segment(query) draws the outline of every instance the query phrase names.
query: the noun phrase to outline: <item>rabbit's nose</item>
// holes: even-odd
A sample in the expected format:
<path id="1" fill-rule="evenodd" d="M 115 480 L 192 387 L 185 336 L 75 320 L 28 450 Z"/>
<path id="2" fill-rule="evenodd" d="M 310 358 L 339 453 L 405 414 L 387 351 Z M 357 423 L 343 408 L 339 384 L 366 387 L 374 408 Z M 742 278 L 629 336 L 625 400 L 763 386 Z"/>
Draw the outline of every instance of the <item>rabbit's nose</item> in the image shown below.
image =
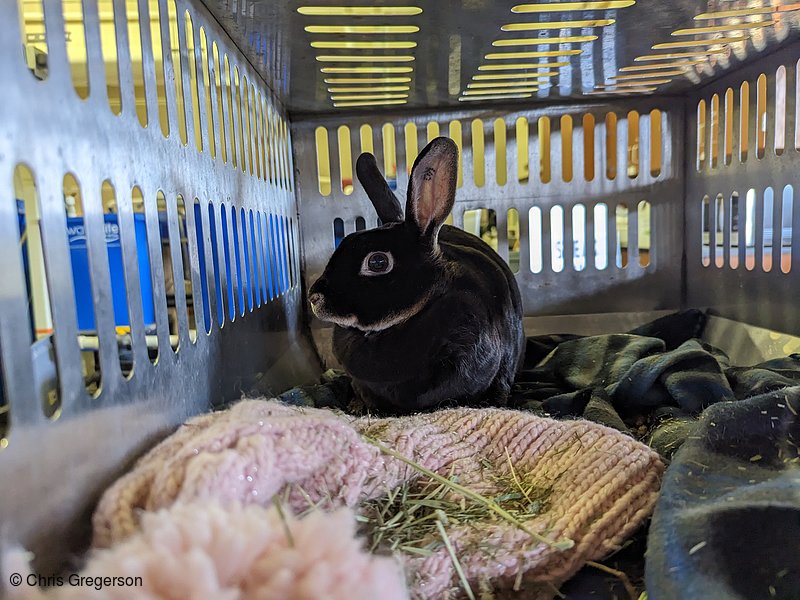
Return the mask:
<path id="1" fill-rule="evenodd" d="M 313 305 L 319 304 L 321 301 L 323 297 L 321 293 L 317 292 L 312 292 L 314 293 L 309 294 L 309 302 Z"/>

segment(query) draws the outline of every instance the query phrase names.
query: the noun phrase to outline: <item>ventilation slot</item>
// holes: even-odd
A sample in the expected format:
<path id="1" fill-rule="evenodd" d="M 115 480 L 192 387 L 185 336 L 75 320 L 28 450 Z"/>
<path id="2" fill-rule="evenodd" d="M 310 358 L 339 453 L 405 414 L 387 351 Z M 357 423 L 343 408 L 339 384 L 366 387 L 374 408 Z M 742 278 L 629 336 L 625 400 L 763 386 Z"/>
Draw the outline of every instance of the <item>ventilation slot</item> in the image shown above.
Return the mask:
<path id="1" fill-rule="evenodd" d="M 711 99 L 710 122 L 710 165 L 712 169 L 718 167 L 719 151 L 719 120 L 720 102 L 718 94 L 714 94 Z"/>
<path id="2" fill-rule="evenodd" d="M 699 172 L 700 171 L 705 168 L 706 154 L 706 104 L 705 100 L 700 100 L 697 109 L 697 138 L 696 136 L 697 148 L 696 167 Z"/>
<path id="3" fill-rule="evenodd" d="M 542 183 L 549 183 L 551 180 L 551 138 L 550 121 L 549 117 L 540 117 L 538 120 L 538 136 L 540 160 L 540 179 Z"/>
<path id="4" fill-rule="evenodd" d="M 536 274 L 541 273 L 543 267 L 542 244 L 542 212 L 540 207 L 532 207 L 529 211 L 529 232 L 528 239 L 530 247 L 530 270 Z"/>
<path id="5" fill-rule="evenodd" d="M 382 128 L 383 147 L 384 159 L 384 176 L 391 190 L 397 190 L 396 146 L 395 135 L 395 127 L 390 123 L 385 123 Z"/>
<path id="6" fill-rule="evenodd" d="M 498 236 L 496 212 L 490 209 L 481 208 L 465 211 L 463 216 L 464 230 L 480 238 L 490 246 L 496 253 L 498 250 Z"/>
<path id="7" fill-rule="evenodd" d="M 201 288 L 201 298 L 203 307 L 204 329 L 207 335 L 211 333 L 211 313 L 209 309 L 209 296 L 208 273 L 205 251 L 206 245 L 206 241 L 204 233 L 203 216 L 203 211 L 199 200 L 195 197 L 194 204 L 195 236 L 196 247 L 198 253 L 199 273 Z"/>
<path id="8" fill-rule="evenodd" d="M 615 211 L 616 217 L 616 238 L 617 242 L 616 249 L 616 267 L 625 269 L 628 265 L 628 237 L 629 214 L 627 205 L 623 204 L 618 204 Z"/>
<path id="9" fill-rule="evenodd" d="M 651 238 L 651 208 L 649 202 L 644 200 L 639 202 L 637 209 L 638 247 L 639 263 L 641 267 L 646 267 L 650 265 L 651 261 L 651 249 L 652 245 Z"/>
<path id="10" fill-rule="evenodd" d="M 161 260 L 160 253 L 155 256 L 150 256 L 149 234 L 146 223 L 146 211 L 145 202 L 140 188 L 136 185 L 132 191 L 132 200 L 134 223 L 135 243 L 134 250 L 137 256 L 137 261 L 139 276 L 139 287 L 141 295 L 147 348 L 149 357 L 153 365 L 157 362 L 159 353 L 158 338 L 156 334 L 155 307 L 155 297 L 151 265 L 157 264 Z M 159 248 L 158 242 L 154 242 L 154 247 Z"/>
<path id="11" fill-rule="evenodd" d="M 262 295 L 263 284 L 261 280 L 262 274 L 261 254 L 258 249 L 257 228 L 256 230 L 254 213 L 251 209 L 249 212 L 249 232 L 250 254 L 252 262 L 252 275 L 251 284 L 254 301 L 255 306 L 259 307 L 267 301 Z"/>
<path id="12" fill-rule="evenodd" d="M 195 269 L 193 269 L 191 260 L 192 256 L 189 241 L 188 215 L 183 197 L 178 194 L 176 202 L 179 227 L 180 251 L 182 262 L 182 268 L 183 282 L 186 292 L 188 331 L 190 342 L 195 343 L 198 336 L 197 331 L 196 314 L 194 292 L 196 288 L 193 282 Z"/>
<path id="13" fill-rule="evenodd" d="M 128 12 L 127 19 L 129 54 L 131 62 L 134 90 L 135 106 L 135 111 L 142 127 L 148 126 L 148 118 L 146 102 L 146 89 L 143 66 L 143 57 L 140 26 L 140 17 L 137 4 L 128 2 L 126 8 Z"/>
<path id="14" fill-rule="evenodd" d="M 254 310 L 254 296 L 256 292 L 253 287 L 253 271 L 251 259 L 251 249 L 252 243 L 249 235 L 247 217 L 245 209 L 241 207 L 240 212 L 241 238 L 243 262 L 242 261 L 244 294 L 248 313 Z"/>
<path id="15" fill-rule="evenodd" d="M 628 146 L 627 151 L 628 160 L 627 169 L 628 178 L 633 179 L 638 177 L 639 171 L 639 113 L 635 111 L 631 111 L 627 115 Z"/>
<path id="16" fill-rule="evenodd" d="M 564 268 L 564 209 L 560 206 L 553 206 L 550 211 L 550 241 L 551 265 L 553 272 L 560 273 Z"/>
<path id="17" fill-rule="evenodd" d="M 606 143 L 605 147 L 606 157 L 606 175 L 607 179 L 612 180 L 616 179 L 617 167 L 617 116 L 613 113 L 608 113 L 605 120 L 606 136 Z"/>
<path id="18" fill-rule="evenodd" d="M 318 183 L 318 188 L 321 195 L 326 196 L 330 195 L 331 191 L 331 181 L 329 147 L 327 130 L 323 127 L 318 127 L 315 131 L 316 148 Z"/>
<path id="19" fill-rule="evenodd" d="M 505 186 L 507 179 L 507 155 L 506 126 L 505 121 L 501 118 L 497 118 L 494 122 L 493 126 L 495 158 L 495 174 L 498 186 Z"/>
<path id="20" fill-rule="evenodd" d="M 105 66 L 105 74 L 107 86 L 107 97 L 112 113 L 119 115 L 122 110 L 122 100 L 120 90 L 120 80 L 117 47 L 116 30 L 116 18 L 113 0 L 98 0 L 98 14 L 109 16 L 108 26 L 100 27 L 100 35 L 101 49 Z M 117 7 L 125 5 L 117 3 Z"/>
<path id="21" fill-rule="evenodd" d="M 405 152 L 407 169 L 407 173 L 410 174 L 415 160 L 418 153 L 417 127 L 414 123 L 410 122 L 404 126 L 405 148 Z"/>
<path id="22" fill-rule="evenodd" d="M 747 192 L 745 206 L 745 269 L 751 271 L 755 269 L 756 261 L 755 250 L 758 245 L 756 240 L 757 234 L 757 225 L 756 221 L 757 209 L 757 197 L 755 189 L 750 188 Z"/>
<path id="23" fill-rule="evenodd" d="M 655 178 L 660 175 L 662 168 L 662 146 L 663 142 L 662 135 L 662 112 L 656 109 L 651 111 L 649 116 L 650 132 L 650 175 Z"/>
<path id="24" fill-rule="evenodd" d="M 529 129 L 527 119 L 523 117 L 519 117 L 516 121 L 516 132 L 517 160 L 517 177 L 518 181 L 527 183 L 529 176 Z"/>
<path id="25" fill-rule="evenodd" d="M 186 119 L 186 111 L 184 99 L 183 88 L 181 56 L 181 49 L 179 45 L 179 41 L 177 15 L 175 0 L 168 0 L 169 37 L 171 54 L 171 61 L 173 69 L 176 95 L 178 126 L 178 131 L 181 142 L 184 146 L 187 142 Z M 110 86 L 112 80 L 108 80 Z M 226 69 L 227 67 L 227 56 L 226 58 Z M 107 0 L 111 5 L 111 0 Z"/>
<path id="26" fill-rule="evenodd" d="M 520 232 L 519 213 L 517 209 L 512 208 L 507 211 L 507 230 L 508 252 L 508 263 L 513 273 L 518 273 L 520 266 Z"/>
<path id="27" fill-rule="evenodd" d="M 53 366 L 44 373 L 38 373 L 36 395 L 44 415 L 54 420 L 60 415 L 61 401 L 52 315 L 50 278 L 45 259 L 45 241 L 43 237 L 41 224 L 42 208 L 33 173 L 25 165 L 18 165 L 14 172 L 14 186 L 20 235 L 19 247 L 24 268 L 32 344 L 30 349 L 34 365 L 48 364 Z M 8 421 L 7 412 L 9 406 L 2 404 L 0 408 L 0 413 L 3 423 L 3 436 Z"/>
<path id="28" fill-rule="evenodd" d="M 740 237 L 739 219 L 740 205 L 738 192 L 732 192 L 728 207 L 730 216 L 729 253 L 729 265 L 731 269 L 738 269 L 740 262 L 740 242 L 744 243 L 744 236 Z"/>
<path id="29" fill-rule="evenodd" d="M 70 66 L 73 85 L 78 97 L 82 99 L 88 98 L 90 92 L 83 8 L 81 2 L 62 2 L 63 15 L 66 22 L 69 18 L 70 34 L 66 42 L 67 57 Z M 27 13 L 34 7 L 41 11 L 41 2 L 25 2 L 25 11 L 20 13 L 24 15 L 23 22 L 27 17 Z M 158 23 L 157 10 L 156 15 L 151 17 Z M 26 56 L 28 53 L 28 48 L 26 44 Z M 44 50 L 45 56 L 47 51 L 45 46 Z"/>
<path id="30" fill-rule="evenodd" d="M 606 204 L 602 203 L 597 203 L 594 208 L 594 222 L 595 268 L 599 271 L 605 270 L 608 266 L 608 208 Z"/>
<path id="31" fill-rule="evenodd" d="M 573 118 L 569 115 L 563 115 L 560 120 L 560 129 L 562 152 L 562 178 L 564 182 L 568 182 L 572 181 L 573 175 Z"/>
<path id="32" fill-rule="evenodd" d="M 757 146 L 756 150 L 758 159 L 762 159 L 765 154 L 767 126 L 767 80 L 766 75 L 762 74 L 757 79 L 756 109 L 757 125 Z"/>
<path id="33" fill-rule="evenodd" d="M 450 122 L 449 127 L 449 136 L 456 144 L 458 148 L 457 182 L 457 187 L 459 188 L 463 186 L 463 149 L 462 128 L 461 121 L 455 120 Z"/>
<path id="34" fill-rule="evenodd" d="M 344 237 L 344 221 L 340 218 L 336 218 L 333 222 L 334 249 L 338 248 L 339 245 Z"/>
<path id="35" fill-rule="evenodd" d="M 485 184 L 485 166 L 484 143 L 484 131 L 482 119 L 474 119 L 471 123 L 472 155 L 473 159 L 472 163 L 474 183 L 476 187 L 483 187 Z"/>
<path id="36" fill-rule="evenodd" d="M 359 128 L 361 151 L 362 153 L 366 152 L 374 154 L 373 138 L 373 134 L 372 127 L 368 125 L 364 124 Z"/>
<path id="37" fill-rule="evenodd" d="M 783 155 L 786 141 L 786 94 L 787 90 L 786 83 L 786 67 L 782 65 L 776 70 L 775 87 L 775 128 L 774 151 L 777 156 Z"/>
<path id="38" fill-rule="evenodd" d="M 48 67 L 47 63 L 48 49 L 43 7 L 43 0 L 18 0 L 18 10 L 20 17 L 20 34 L 24 41 L 24 57 L 26 65 L 33 75 L 40 80 L 45 80 L 48 76 Z"/>
<path id="39" fill-rule="evenodd" d="M 353 182 L 353 175 L 352 154 L 350 140 L 350 131 L 349 127 L 342 125 L 337 130 L 340 173 L 340 184 L 342 192 L 346 195 L 351 195 L 354 189 Z"/>
<path id="40" fill-rule="evenodd" d="M 594 154 L 595 132 L 595 120 L 593 114 L 585 114 L 582 120 L 584 152 L 584 177 L 587 182 L 594 180 L 595 174 L 595 158 Z"/>
<path id="41" fill-rule="evenodd" d="M 170 214 L 164 193 L 159 190 L 156 196 L 156 204 L 158 215 L 160 238 L 160 249 L 164 278 L 165 304 L 167 312 L 170 345 L 173 351 L 177 352 L 179 348 L 179 322 L 177 310 L 175 270 L 173 266 L 172 245 L 171 239 L 173 239 L 171 232 L 172 228 Z"/>
<path id="42" fill-rule="evenodd" d="M 749 106 L 750 100 L 749 83 L 746 81 L 741 84 L 740 91 L 740 129 L 739 133 L 740 145 L 740 162 L 745 163 L 747 160 L 749 145 Z"/>
<path id="43" fill-rule="evenodd" d="M 585 238 L 586 226 L 586 207 L 582 204 L 576 204 L 572 210 L 572 262 L 574 270 L 578 272 L 585 270 L 586 266 L 586 242 Z"/>
<path id="44" fill-rule="evenodd" d="M 793 226 L 794 212 L 793 201 L 793 187 L 790 185 L 786 185 L 783 191 L 781 219 L 781 272 L 786 274 L 791 272 L 792 260 Z"/>
<path id="45" fill-rule="evenodd" d="M 86 228 L 84 217 L 84 201 L 81 186 L 72 174 L 66 174 L 63 180 L 63 191 L 66 215 L 67 235 L 70 252 L 71 267 L 76 310 L 76 320 L 78 327 L 78 344 L 81 349 L 83 376 L 87 391 L 91 397 L 98 395 L 101 390 L 101 369 L 93 299 L 92 295 L 93 281 L 88 256 Z M 15 176 L 18 188 L 26 189 L 27 175 L 24 171 Z M 29 297 L 35 300 L 31 293 L 32 274 L 28 276 Z M 23 196 L 17 193 L 18 204 L 22 197 L 27 201 L 28 195 L 27 191 Z M 36 235 L 39 229 L 31 229 L 28 234 Z M 23 243 L 23 253 L 30 252 Z"/>
<path id="46" fill-rule="evenodd" d="M 129 287 L 124 269 L 124 250 L 115 189 L 111 182 L 107 180 L 101 185 L 101 194 L 104 218 L 104 235 L 107 261 L 104 266 L 109 269 L 111 282 L 113 317 L 117 339 L 119 363 L 124 377 L 129 378 L 133 375 L 134 359 L 130 341 L 130 326 L 128 300 L 128 291 Z"/>
<path id="47" fill-rule="evenodd" d="M 732 89 L 728 88 L 725 93 L 724 108 L 724 163 L 726 166 L 731 164 L 733 149 L 734 117 L 734 93 Z"/>

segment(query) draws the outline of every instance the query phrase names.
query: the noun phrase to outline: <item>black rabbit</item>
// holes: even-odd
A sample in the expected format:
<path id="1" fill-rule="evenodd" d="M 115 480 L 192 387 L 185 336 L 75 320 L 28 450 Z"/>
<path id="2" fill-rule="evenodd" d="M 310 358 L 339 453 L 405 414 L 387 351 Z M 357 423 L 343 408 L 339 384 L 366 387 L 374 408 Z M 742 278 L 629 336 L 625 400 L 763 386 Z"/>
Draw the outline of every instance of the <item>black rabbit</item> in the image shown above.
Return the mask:
<path id="1" fill-rule="evenodd" d="M 342 240 L 319 279 L 312 285 L 308 296 L 314 313 L 322 320 L 334 323 L 333 352 L 353 380 L 353 387 L 363 401 L 384 414 L 399 414 L 440 407 L 446 404 L 468 405 L 473 404 L 504 405 L 523 357 L 525 345 L 521 296 L 513 274 L 497 253 L 480 238 L 444 223 L 455 203 L 458 149 L 452 140 L 441 137 L 433 140 L 417 157 L 410 176 L 404 221 L 400 204 L 382 176 L 371 153 L 360 155 L 356 172 L 383 224 L 380 228 L 353 233 Z"/>

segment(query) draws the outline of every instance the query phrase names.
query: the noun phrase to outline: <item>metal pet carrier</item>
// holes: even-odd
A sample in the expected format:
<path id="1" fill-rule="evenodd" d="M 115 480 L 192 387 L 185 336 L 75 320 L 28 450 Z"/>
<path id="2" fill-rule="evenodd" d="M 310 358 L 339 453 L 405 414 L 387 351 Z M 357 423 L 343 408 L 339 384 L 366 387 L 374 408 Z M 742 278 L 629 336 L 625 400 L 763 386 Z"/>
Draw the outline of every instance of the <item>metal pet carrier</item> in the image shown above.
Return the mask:
<path id="1" fill-rule="evenodd" d="M 425 2 L 263 2 L 244 0 L 11 0 L 0 3 L 0 79 L 4 84 L 0 124 L 0 465 L 2 534 L 36 552 L 40 565 L 54 567 L 87 546 L 88 514 L 102 489 L 147 448 L 185 419 L 248 393 L 274 394 L 312 380 L 336 363 L 330 349 L 331 328 L 308 312 L 303 291 L 318 277 L 339 241 L 353 231 L 377 226 L 375 212 L 353 174 L 359 153 L 373 152 L 392 189 L 404 195 L 413 159 L 431 138 L 450 136 L 460 148 L 457 200 L 450 222 L 485 239 L 510 264 L 522 291 L 527 332 L 614 332 L 684 307 L 710 309 L 708 336 L 738 359 L 768 358 L 796 351 L 800 325 L 796 271 L 800 266 L 800 211 L 797 199 L 800 5 L 776 0 L 647 2 L 640 0 L 529 3 L 472 0 Z"/>

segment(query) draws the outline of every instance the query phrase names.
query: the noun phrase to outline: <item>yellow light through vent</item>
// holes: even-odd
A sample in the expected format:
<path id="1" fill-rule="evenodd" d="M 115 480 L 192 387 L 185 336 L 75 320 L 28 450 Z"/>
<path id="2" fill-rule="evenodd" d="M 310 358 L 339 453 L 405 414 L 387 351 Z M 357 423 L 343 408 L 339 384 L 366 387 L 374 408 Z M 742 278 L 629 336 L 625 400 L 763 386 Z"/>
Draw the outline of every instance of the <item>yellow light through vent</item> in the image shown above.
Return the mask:
<path id="1" fill-rule="evenodd" d="M 742 35 L 740 36 L 721 37 L 716 39 L 694 40 L 689 40 L 678 42 L 671 42 L 655 44 L 651 48 L 655 50 L 662 49 L 675 49 L 697 47 L 729 44 L 744 41 L 748 39 L 749 35 Z"/>
<path id="2" fill-rule="evenodd" d="M 634 88 L 618 90 L 598 90 L 586 92 L 585 91 L 584 95 L 597 95 L 620 94 L 643 93 L 650 93 L 655 91 L 658 89 L 655 87 L 644 87 L 640 88 Z"/>
<path id="3" fill-rule="evenodd" d="M 650 80 L 628 81 L 614 82 L 606 85 L 600 84 L 595 85 L 596 89 L 627 88 L 634 88 L 652 86 L 656 86 L 670 83 L 673 79 L 648 79 Z"/>
<path id="4" fill-rule="evenodd" d="M 417 47 L 417 43 L 412 41 L 382 41 L 378 42 L 370 41 L 312 41 L 310 45 L 314 48 L 325 49 L 408 49 Z"/>
<path id="5" fill-rule="evenodd" d="M 503 80 L 526 79 L 541 76 L 541 74 L 526 72 L 521 73 L 508 73 L 486 74 L 473 75 L 473 79 L 477 81 L 496 80 Z M 559 73 L 557 72 L 547 72 L 550 73 Z"/>
<path id="6" fill-rule="evenodd" d="M 407 25 L 390 25 L 378 26 L 356 25 L 350 26 L 328 25 L 311 25 L 304 28 L 306 32 L 317 34 L 402 34 L 417 33 L 420 27 Z"/>
<path id="7" fill-rule="evenodd" d="M 539 86 L 538 80 L 530 80 L 518 81 L 506 81 L 484 82 L 475 82 L 467 84 L 467 88 L 488 88 L 511 87 L 528 87 Z"/>
<path id="8" fill-rule="evenodd" d="M 351 93 L 355 92 L 359 93 L 382 92 L 404 92 L 410 89 L 408 85 L 390 86 L 376 86 L 354 87 L 334 87 L 328 88 L 328 93 Z"/>
<path id="9" fill-rule="evenodd" d="M 522 23 L 514 23 L 501 26 L 501 31 L 527 31 L 546 30 L 576 28 L 595 27 L 604 27 L 615 23 L 615 19 L 597 19 L 593 20 L 557 21 Z"/>
<path id="10" fill-rule="evenodd" d="M 671 36 L 683 36 L 699 34 L 716 33 L 731 31 L 748 30 L 761 28 L 774 25 L 774 21 L 764 21 L 715 26 L 711 26 L 692 28 L 680 29 L 673 32 Z"/>
<path id="11" fill-rule="evenodd" d="M 683 61 L 679 62 L 663 63 L 648 65 L 629 66 L 618 69 L 622 72 L 629 72 L 644 71 L 664 69 L 671 69 L 683 67 L 689 67 L 691 66 L 705 63 L 707 60 L 702 60 Z"/>
<path id="12" fill-rule="evenodd" d="M 330 78 L 325 78 L 323 82 L 330 85 L 353 84 L 390 84 L 411 83 L 411 77 L 386 77 L 384 78 L 376 77 L 354 78 L 340 77 L 334 77 Z"/>
<path id="13" fill-rule="evenodd" d="M 384 7 L 366 6 L 354 6 L 350 7 L 338 6 L 305 6 L 297 8 L 297 12 L 306 16 L 411 16 L 420 14 L 423 12 L 421 8 L 412 6 L 388 6 Z"/>
<path id="14" fill-rule="evenodd" d="M 652 61 L 667 60 L 690 57 L 707 56 L 717 55 L 726 53 L 726 49 L 716 49 L 716 50 L 685 52 L 681 53 L 670 53 L 646 55 L 635 58 L 634 62 Z"/>
<path id="15" fill-rule="evenodd" d="M 519 87 L 517 88 L 507 88 L 509 89 L 501 88 L 477 89 L 469 89 L 463 92 L 463 95 L 467 96 L 484 95 L 482 96 L 493 94 L 498 95 L 528 93 L 537 91 L 539 89 L 535 87 Z"/>
<path id="16" fill-rule="evenodd" d="M 685 70 L 665 70 L 660 72 L 650 73 L 640 73 L 611 76 L 610 79 L 619 80 L 631 80 L 653 78 L 660 78 L 685 74 Z"/>
<path id="17" fill-rule="evenodd" d="M 325 67 L 321 68 L 321 73 L 332 74 L 370 74 L 391 73 L 395 74 L 400 73 L 410 73 L 413 71 L 413 67 L 401 66 L 371 66 L 369 67 Z"/>
<path id="18" fill-rule="evenodd" d="M 524 14 L 529 13 L 555 12 L 618 9 L 630 7 L 635 4 L 635 0 L 608 0 L 606 1 L 561 2 L 550 3 L 530 4 L 523 4 L 512 7 L 511 12 Z"/>
<path id="19" fill-rule="evenodd" d="M 490 60 L 515 59 L 547 58 L 567 56 L 573 56 L 581 54 L 583 50 L 577 49 L 571 50 L 538 51 L 524 52 L 514 52 L 492 53 L 485 55 L 485 59 Z"/>
<path id="20" fill-rule="evenodd" d="M 474 101 L 497 100 L 517 99 L 530 98 L 533 94 L 528 93 L 526 94 L 498 95 L 474 96 L 463 96 L 458 98 L 459 101 Z"/>
<path id="21" fill-rule="evenodd" d="M 707 20 L 723 18 L 749 16 L 753 16 L 800 10 L 800 3 L 794 3 L 778 6 L 769 6 L 755 7 L 743 9 L 737 9 L 714 12 L 702 13 L 694 17 L 695 20 Z"/>
<path id="22" fill-rule="evenodd" d="M 321 55 L 316 57 L 316 60 L 320 62 L 410 62 L 415 60 L 415 57 L 410 55 Z"/>
<path id="23" fill-rule="evenodd" d="M 548 68 L 567 66 L 569 63 L 565 61 L 561 62 L 553 63 L 525 63 L 503 64 L 482 65 L 478 67 L 478 71 L 493 71 L 518 70 Z"/>
<path id="24" fill-rule="evenodd" d="M 334 107 L 350 107 L 373 106 L 398 105 L 406 104 L 408 100 L 387 100 L 383 101 L 356 101 L 338 102 L 334 102 Z"/>
<path id="25" fill-rule="evenodd" d="M 493 46 L 498 47 L 531 46 L 550 45 L 565 43 L 575 43 L 590 42 L 599 38 L 595 35 L 581 35 L 579 36 L 569 36 L 546 38 L 520 38 L 497 40 L 492 43 Z"/>
<path id="26" fill-rule="evenodd" d="M 384 99 L 388 100 L 408 98 L 408 94 L 347 94 L 343 95 L 334 95 L 330 98 L 335 101 L 362 100 L 379 100 Z"/>

